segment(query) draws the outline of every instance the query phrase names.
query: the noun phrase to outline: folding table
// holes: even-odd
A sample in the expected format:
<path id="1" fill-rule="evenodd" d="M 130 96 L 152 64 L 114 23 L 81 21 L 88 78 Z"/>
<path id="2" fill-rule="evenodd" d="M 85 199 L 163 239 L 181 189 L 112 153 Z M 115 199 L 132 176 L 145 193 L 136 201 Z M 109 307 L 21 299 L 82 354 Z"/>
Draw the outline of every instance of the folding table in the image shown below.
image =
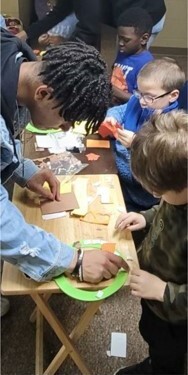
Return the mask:
<path id="1" fill-rule="evenodd" d="M 71 333 L 68 334 L 48 302 L 49 299 L 52 294 L 62 293 L 54 281 L 43 283 L 38 283 L 32 280 L 28 279 L 14 266 L 5 262 L 3 268 L 1 291 L 3 295 L 30 295 L 36 305 L 35 311 L 32 314 L 30 320 L 36 322 L 36 352 L 35 375 L 53 375 L 63 363 L 68 354 L 69 354 L 83 375 L 89 375 L 93 374 L 81 356 L 76 346 L 76 342 L 87 328 L 97 310 L 104 300 L 88 303 L 85 311 Z M 47 221 L 43 221 L 41 217 L 41 212 L 38 204 L 38 200 L 34 198 L 34 194 L 22 189 L 16 185 L 14 189 L 13 201 L 22 212 L 27 222 L 37 225 L 54 234 L 63 241 L 70 244 L 81 239 L 100 239 L 106 241 L 117 243 L 118 248 L 124 255 L 130 266 L 137 263 L 137 256 L 131 234 L 128 230 L 121 232 L 114 231 L 114 226 L 116 219 L 119 214 L 119 207 L 123 207 L 124 203 L 118 178 L 116 175 L 88 175 L 79 177 L 88 179 L 91 193 L 94 186 L 99 183 L 103 185 L 109 186 L 113 203 L 108 205 L 108 209 L 110 213 L 110 221 L 108 225 L 90 224 L 80 221 L 78 218 L 68 217 Z M 43 318 L 45 318 L 63 345 L 49 365 L 45 371 L 43 368 Z M 97 286 L 85 283 L 82 284 L 82 288 L 90 288 L 97 289 L 109 285 L 109 281 L 104 281 Z M 97 198 L 91 205 L 99 208 L 101 204 Z M 75 175 L 74 179 L 78 178 Z"/>

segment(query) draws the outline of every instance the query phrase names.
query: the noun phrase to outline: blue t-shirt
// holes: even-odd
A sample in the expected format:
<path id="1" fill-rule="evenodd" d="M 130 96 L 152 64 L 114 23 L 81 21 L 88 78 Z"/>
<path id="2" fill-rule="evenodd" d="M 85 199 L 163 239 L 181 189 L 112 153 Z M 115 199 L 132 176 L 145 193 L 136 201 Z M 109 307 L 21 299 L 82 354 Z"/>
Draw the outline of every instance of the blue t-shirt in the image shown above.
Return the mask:
<path id="1" fill-rule="evenodd" d="M 144 65 L 150 61 L 154 59 L 152 55 L 149 51 L 146 50 L 138 54 L 130 55 L 127 56 L 125 53 L 122 53 L 118 52 L 116 59 L 113 66 L 112 76 L 111 80 L 112 84 L 121 90 L 131 93 L 132 93 L 135 88 L 137 88 L 137 76 L 139 72 Z"/>

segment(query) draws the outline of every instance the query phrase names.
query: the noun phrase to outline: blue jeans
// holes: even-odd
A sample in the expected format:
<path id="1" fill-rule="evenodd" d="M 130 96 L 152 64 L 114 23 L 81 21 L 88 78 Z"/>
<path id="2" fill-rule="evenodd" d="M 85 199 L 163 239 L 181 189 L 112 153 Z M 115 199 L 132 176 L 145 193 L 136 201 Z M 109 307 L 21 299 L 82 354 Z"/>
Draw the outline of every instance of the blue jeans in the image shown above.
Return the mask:
<path id="1" fill-rule="evenodd" d="M 148 41 L 147 46 L 147 48 L 148 50 L 153 43 L 156 37 L 159 33 L 163 29 L 166 16 L 166 13 L 159 22 L 153 26 L 151 35 Z"/>
<path id="2" fill-rule="evenodd" d="M 65 38 L 69 38 L 75 30 L 78 20 L 76 17 L 75 13 L 72 13 L 69 15 L 64 19 L 56 25 L 51 29 L 47 32 L 51 35 L 57 35 L 61 36 Z"/>

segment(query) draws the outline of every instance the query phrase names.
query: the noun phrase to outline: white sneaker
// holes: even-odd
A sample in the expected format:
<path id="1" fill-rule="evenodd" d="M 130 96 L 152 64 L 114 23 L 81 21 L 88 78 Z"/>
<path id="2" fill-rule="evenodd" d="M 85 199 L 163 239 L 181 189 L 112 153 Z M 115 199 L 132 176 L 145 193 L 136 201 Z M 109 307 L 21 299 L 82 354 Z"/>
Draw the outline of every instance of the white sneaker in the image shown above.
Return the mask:
<path id="1" fill-rule="evenodd" d="M 0 297 L 0 309 L 1 317 L 2 317 L 9 311 L 10 307 L 10 303 L 8 299 L 3 297 Z"/>

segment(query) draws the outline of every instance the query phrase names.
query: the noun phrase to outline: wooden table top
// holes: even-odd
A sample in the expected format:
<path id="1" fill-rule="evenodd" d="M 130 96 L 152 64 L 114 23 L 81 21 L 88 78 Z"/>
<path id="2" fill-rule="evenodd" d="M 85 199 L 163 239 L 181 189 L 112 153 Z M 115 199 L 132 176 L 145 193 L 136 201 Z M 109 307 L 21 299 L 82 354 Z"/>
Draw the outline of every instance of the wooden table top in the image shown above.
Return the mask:
<path id="1" fill-rule="evenodd" d="M 110 188 L 110 194 L 112 199 L 112 203 L 106 204 L 102 204 L 98 196 L 90 205 L 90 210 L 101 210 L 109 213 L 110 220 L 108 225 L 94 224 L 81 221 L 76 217 L 71 216 L 45 221 L 42 218 L 39 204 L 39 200 L 34 193 L 32 193 L 26 189 L 22 189 L 16 184 L 14 188 L 13 201 L 18 208 L 23 214 L 28 223 L 37 225 L 47 231 L 52 233 L 63 242 L 70 244 L 76 241 L 96 239 L 117 243 L 118 250 L 121 251 L 125 258 L 130 260 L 130 265 L 138 263 L 135 247 L 132 238 L 131 232 L 127 230 L 120 232 L 115 231 L 114 227 L 116 220 L 120 213 L 119 207 L 125 207 L 123 198 L 119 182 L 117 175 L 95 175 L 73 176 L 73 183 L 77 178 L 88 179 L 88 195 L 96 196 L 96 187 L 98 183 L 102 186 L 106 186 Z M 54 281 L 42 283 L 38 283 L 32 280 L 26 279 L 22 273 L 14 266 L 5 261 L 3 269 L 1 292 L 6 295 L 19 295 L 37 293 L 60 293 L 59 289 Z M 100 288 L 110 284 L 107 280 L 97 285 L 101 287 Z M 82 283 L 82 288 L 88 288 L 88 283 Z"/>

